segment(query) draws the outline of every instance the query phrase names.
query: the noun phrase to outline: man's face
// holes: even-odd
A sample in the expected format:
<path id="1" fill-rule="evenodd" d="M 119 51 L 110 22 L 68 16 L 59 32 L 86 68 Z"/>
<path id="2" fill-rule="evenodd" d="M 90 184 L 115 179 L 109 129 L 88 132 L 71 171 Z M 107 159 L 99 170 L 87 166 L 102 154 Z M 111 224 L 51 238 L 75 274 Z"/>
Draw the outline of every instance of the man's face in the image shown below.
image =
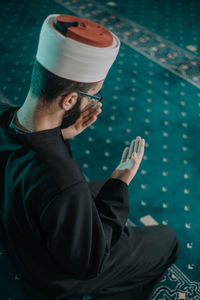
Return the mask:
<path id="1" fill-rule="evenodd" d="M 71 109 L 65 112 L 60 128 L 63 129 L 68 127 L 74 124 L 80 116 L 82 112 L 82 111 L 88 103 L 89 97 L 78 94 L 77 102 L 75 104 Z M 102 87 L 104 80 L 103 80 L 99 82 L 96 87 L 91 89 L 86 93 L 92 95 L 96 95 L 100 90 Z"/>

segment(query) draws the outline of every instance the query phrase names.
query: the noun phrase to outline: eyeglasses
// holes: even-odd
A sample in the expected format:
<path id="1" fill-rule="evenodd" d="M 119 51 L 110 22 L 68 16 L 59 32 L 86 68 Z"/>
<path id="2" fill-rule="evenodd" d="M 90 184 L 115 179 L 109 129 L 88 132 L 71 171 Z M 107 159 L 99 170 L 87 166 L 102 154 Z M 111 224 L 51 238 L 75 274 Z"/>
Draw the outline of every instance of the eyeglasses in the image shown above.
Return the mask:
<path id="1" fill-rule="evenodd" d="M 103 97 L 100 91 L 95 95 L 95 96 L 79 91 L 76 92 L 82 95 L 90 97 L 89 101 L 90 103 L 92 99 L 96 99 L 96 100 L 100 101 L 104 98 Z M 68 94 L 63 94 L 60 96 L 65 96 Z M 96 96 L 96 95 L 100 95 L 100 97 Z"/>
<path id="2" fill-rule="evenodd" d="M 93 99 L 100 101 L 104 98 L 103 97 L 100 91 L 95 95 L 95 96 L 91 95 L 78 91 L 77 93 L 78 93 L 85 96 L 89 96 L 90 97 L 89 102 Z M 100 95 L 100 97 L 98 96 L 96 96 L 96 95 Z"/>

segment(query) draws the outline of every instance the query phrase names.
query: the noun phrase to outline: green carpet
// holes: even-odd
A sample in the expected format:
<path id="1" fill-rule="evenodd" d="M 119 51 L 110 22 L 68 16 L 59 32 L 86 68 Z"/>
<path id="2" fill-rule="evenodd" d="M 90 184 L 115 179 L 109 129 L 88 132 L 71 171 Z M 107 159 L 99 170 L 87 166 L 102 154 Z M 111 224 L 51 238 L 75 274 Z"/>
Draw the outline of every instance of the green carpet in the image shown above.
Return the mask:
<path id="1" fill-rule="evenodd" d="M 129 188 L 131 212 L 129 217 L 138 227 L 154 223 L 167 224 L 176 231 L 181 247 L 178 260 L 169 270 L 154 294 L 153 300 L 176 299 L 200 299 L 200 262 L 199 257 L 200 243 L 199 239 L 200 227 L 199 217 L 200 213 L 199 193 L 200 171 L 200 57 L 200 41 L 197 37 L 200 33 L 199 19 L 200 3 L 196 1 L 139 0 L 135 1 L 127 0 L 125 6 L 122 0 L 96 2 L 75 0 L 69 1 L 30 1 L 26 0 L 18 1 L 0 2 L 0 22 L 2 33 L 0 37 L 1 52 L 0 69 L 1 87 L 0 91 L 1 101 L 18 105 L 23 103 L 28 91 L 32 67 L 35 57 L 41 24 L 49 13 L 76 14 L 100 23 L 118 35 L 121 40 L 120 52 L 106 79 L 103 90 L 102 112 L 97 121 L 80 135 L 70 141 L 74 158 L 80 163 L 83 172 L 89 180 L 108 178 L 120 161 L 122 152 L 132 139 L 139 135 L 146 140 L 145 152 L 140 168 Z M 0 300 L 25 300 L 19 281 L 2 248 L 0 259 Z"/>

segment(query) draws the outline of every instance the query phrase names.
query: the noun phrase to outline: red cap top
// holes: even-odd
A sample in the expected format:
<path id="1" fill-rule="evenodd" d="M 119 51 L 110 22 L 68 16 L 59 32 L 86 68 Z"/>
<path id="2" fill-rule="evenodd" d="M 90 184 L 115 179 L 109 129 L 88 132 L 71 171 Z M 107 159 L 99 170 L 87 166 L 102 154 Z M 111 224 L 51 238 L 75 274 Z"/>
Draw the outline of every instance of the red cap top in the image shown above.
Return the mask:
<path id="1" fill-rule="evenodd" d="M 82 43 L 97 47 L 108 47 L 112 45 L 113 41 L 113 36 L 111 32 L 104 27 L 94 22 L 87 19 L 81 18 L 76 16 L 66 15 L 60 15 L 55 19 L 60 22 L 78 22 L 78 26 L 72 26 L 67 28 L 65 34 L 65 36 Z"/>

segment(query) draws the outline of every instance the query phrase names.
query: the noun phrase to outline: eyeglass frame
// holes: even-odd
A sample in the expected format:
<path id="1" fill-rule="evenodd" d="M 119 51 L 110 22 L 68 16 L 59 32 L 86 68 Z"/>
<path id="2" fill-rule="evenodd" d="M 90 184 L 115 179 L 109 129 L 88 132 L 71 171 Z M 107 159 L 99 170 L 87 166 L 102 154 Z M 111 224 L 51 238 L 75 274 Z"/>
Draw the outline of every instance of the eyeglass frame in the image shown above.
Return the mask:
<path id="1" fill-rule="evenodd" d="M 95 99 L 99 101 L 100 101 L 104 98 L 103 97 L 101 93 L 101 89 L 97 94 L 100 94 L 101 97 L 100 98 L 86 93 L 79 91 L 76 92 L 78 93 L 85 96 L 89 96 L 90 97 L 89 102 L 91 99 Z M 60 96 L 65 96 L 68 94 L 63 94 Z"/>

